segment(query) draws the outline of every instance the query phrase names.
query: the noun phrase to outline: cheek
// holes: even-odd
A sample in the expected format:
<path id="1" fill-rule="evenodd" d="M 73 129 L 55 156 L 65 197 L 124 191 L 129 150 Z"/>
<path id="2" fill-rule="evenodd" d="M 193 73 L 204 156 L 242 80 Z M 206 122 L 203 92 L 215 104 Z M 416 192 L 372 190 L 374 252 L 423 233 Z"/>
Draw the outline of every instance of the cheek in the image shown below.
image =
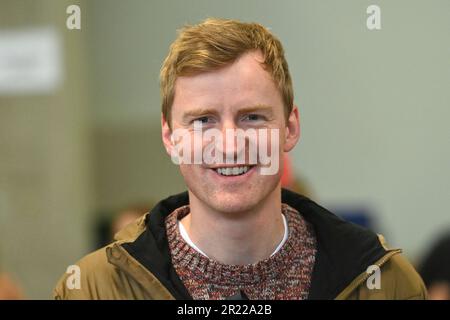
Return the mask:
<path id="1" fill-rule="evenodd" d="M 206 171 L 204 170 L 208 170 L 210 169 L 205 169 L 200 165 L 180 165 L 179 168 L 181 174 L 187 186 L 192 189 L 192 188 L 197 189 L 199 188 L 209 181 L 207 178 Z"/>
<path id="2" fill-rule="evenodd" d="M 181 174 L 184 176 L 188 176 L 194 174 L 195 172 L 195 166 L 186 164 L 183 164 L 179 166 Z"/>
<path id="3" fill-rule="evenodd" d="M 189 185 L 192 180 L 193 180 L 192 175 L 193 177 L 194 173 L 189 167 L 191 166 L 185 165 L 180 165 L 179 168 L 180 172 L 182 176 L 185 181 L 185 183 Z"/>

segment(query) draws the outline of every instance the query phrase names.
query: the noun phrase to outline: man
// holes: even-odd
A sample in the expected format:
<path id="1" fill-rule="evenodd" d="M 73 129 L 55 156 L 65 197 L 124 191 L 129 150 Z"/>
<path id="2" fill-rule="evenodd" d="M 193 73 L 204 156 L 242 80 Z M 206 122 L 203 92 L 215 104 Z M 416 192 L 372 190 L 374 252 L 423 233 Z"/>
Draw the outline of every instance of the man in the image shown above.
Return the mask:
<path id="1" fill-rule="evenodd" d="M 209 19 L 200 24 L 184 28 L 172 45 L 161 70 L 162 116 L 162 137 L 165 148 L 179 166 L 188 188 L 187 192 L 164 199 L 143 218 L 118 233 L 116 242 L 85 257 L 78 264 L 81 278 L 79 289 L 66 285 L 72 275 L 65 275 L 55 289 L 54 296 L 59 299 L 424 299 L 426 294 L 423 283 L 413 268 L 397 250 L 388 249 L 381 236 L 343 221 L 305 197 L 282 189 L 280 183 L 284 154 L 294 148 L 300 136 L 298 108 L 293 104 L 293 92 L 291 79 L 281 43 L 262 25 L 229 20 Z M 239 132 L 244 132 L 244 144 L 238 144 Z M 263 156 L 265 150 L 272 155 L 268 162 Z"/>

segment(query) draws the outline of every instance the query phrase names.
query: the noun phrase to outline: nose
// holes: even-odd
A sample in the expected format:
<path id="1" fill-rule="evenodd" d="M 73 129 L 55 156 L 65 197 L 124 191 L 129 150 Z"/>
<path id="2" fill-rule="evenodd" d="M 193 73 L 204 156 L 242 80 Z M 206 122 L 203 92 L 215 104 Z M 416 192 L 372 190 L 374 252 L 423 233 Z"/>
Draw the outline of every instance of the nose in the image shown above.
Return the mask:
<path id="1" fill-rule="evenodd" d="M 237 134 L 239 128 L 236 124 L 235 121 L 230 119 L 231 120 L 225 120 L 222 125 L 221 129 L 222 139 L 222 144 L 217 146 L 217 151 L 222 153 L 227 164 L 234 164 L 242 153 L 245 152 L 245 142 L 242 146 L 242 143 L 238 143 Z"/>

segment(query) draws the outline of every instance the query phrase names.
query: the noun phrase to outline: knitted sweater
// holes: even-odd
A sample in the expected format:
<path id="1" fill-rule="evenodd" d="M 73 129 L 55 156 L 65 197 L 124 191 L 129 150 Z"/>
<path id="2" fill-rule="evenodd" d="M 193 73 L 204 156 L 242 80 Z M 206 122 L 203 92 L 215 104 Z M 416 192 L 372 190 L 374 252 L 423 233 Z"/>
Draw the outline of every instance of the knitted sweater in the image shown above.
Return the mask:
<path id="1" fill-rule="evenodd" d="M 312 272 L 314 266 L 316 250 L 316 240 L 313 229 L 295 209 L 283 203 L 282 211 L 287 220 L 289 236 L 287 240 L 278 252 L 266 259 L 250 265 L 227 265 L 206 257 L 194 249 L 184 240 L 179 231 L 178 222 L 190 212 L 189 206 L 184 206 L 177 209 L 170 214 L 165 221 L 172 263 L 178 275 L 193 298 L 197 300 L 213 300 L 224 299 L 243 291 L 249 299 L 260 299 L 265 300 L 272 299 L 306 299 L 308 295 Z"/>

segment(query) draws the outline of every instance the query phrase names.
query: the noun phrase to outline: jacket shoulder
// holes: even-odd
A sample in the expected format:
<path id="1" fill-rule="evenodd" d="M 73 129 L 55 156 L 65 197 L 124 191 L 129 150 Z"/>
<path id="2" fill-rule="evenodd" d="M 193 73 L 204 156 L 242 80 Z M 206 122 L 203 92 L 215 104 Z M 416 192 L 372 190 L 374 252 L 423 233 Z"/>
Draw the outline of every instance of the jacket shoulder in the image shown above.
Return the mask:
<path id="1" fill-rule="evenodd" d="M 394 299 L 427 299 L 427 291 L 422 279 L 410 262 L 401 254 L 397 254 L 392 257 L 381 270 L 385 277 L 386 287 L 390 282 L 394 287 L 393 289 Z"/>
<path id="2" fill-rule="evenodd" d="M 93 299 L 98 298 L 98 293 L 96 289 L 97 283 L 102 282 L 106 283 L 105 281 L 110 275 L 114 273 L 113 267 L 107 261 L 105 248 L 102 248 L 87 255 L 77 262 L 67 268 L 66 272 L 62 275 L 53 291 L 53 295 L 54 299 L 62 300 L 71 299 Z"/>
<path id="3" fill-rule="evenodd" d="M 394 254 L 380 269 L 380 288 L 370 288 L 365 280 L 347 299 L 369 300 L 367 299 L 408 300 L 423 300 L 427 298 L 427 293 L 426 288 L 421 278 L 409 261 L 401 254 Z"/>
<path id="4" fill-rule="evenodd" d="M 141 298 L 142 292 L 134 281 L 116 267 L 108 262 L 106 250 L 107 246 L 102 248 L 87 255 L 80 260 L 75 264 L 68 267 L 66 273 L 62 275 L 53 291 L 53 299 L 62 300 L 113 299 L 122 299 Z"/>

